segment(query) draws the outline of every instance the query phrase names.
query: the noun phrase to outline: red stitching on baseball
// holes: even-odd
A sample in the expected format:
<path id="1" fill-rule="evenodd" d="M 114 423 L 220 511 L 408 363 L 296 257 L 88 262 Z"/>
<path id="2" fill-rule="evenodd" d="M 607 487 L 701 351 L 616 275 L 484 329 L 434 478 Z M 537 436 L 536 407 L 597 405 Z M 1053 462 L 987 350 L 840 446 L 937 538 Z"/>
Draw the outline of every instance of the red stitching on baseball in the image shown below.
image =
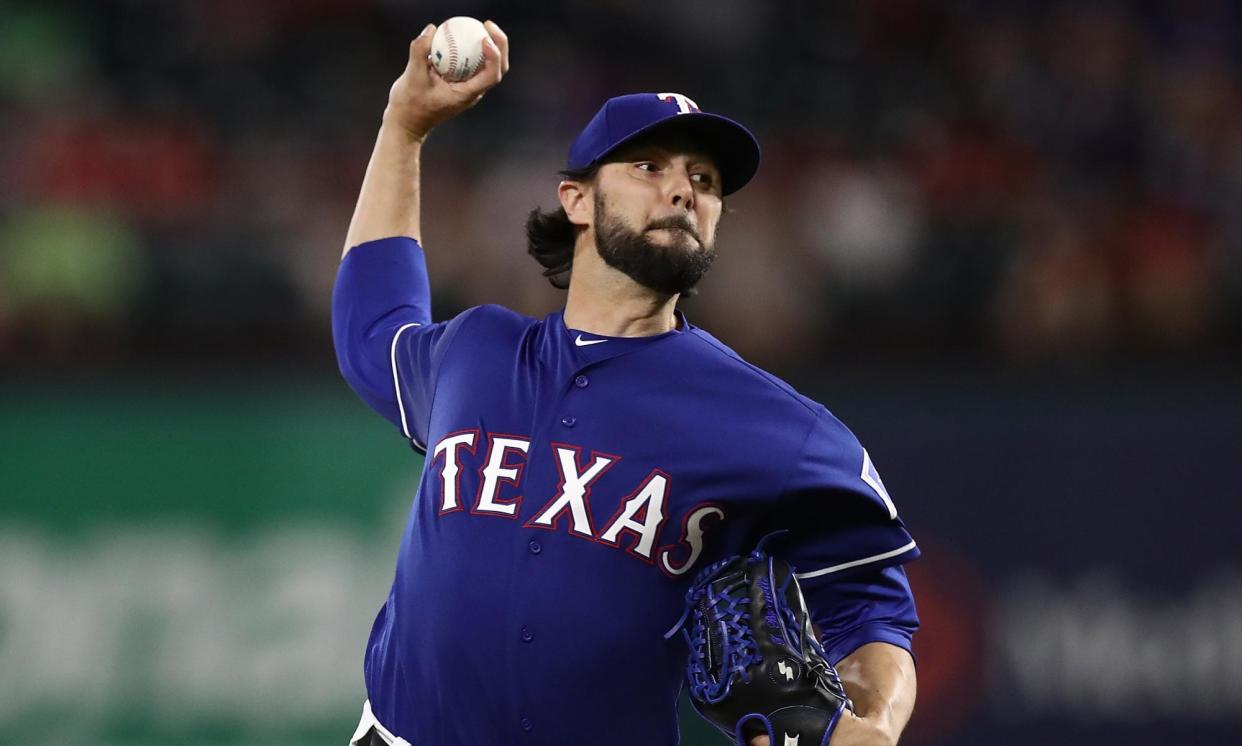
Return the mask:
<path id="1" fill-rule="evenodd" d="M 448 77 L 456 77 L 458 72 L 457 67 L 458 58 L 457 53 L 457 46 L 451 30 L 451 25 L 447 23 L 444 25 L 446 42 L 449 46 L 449 58 Z"/>

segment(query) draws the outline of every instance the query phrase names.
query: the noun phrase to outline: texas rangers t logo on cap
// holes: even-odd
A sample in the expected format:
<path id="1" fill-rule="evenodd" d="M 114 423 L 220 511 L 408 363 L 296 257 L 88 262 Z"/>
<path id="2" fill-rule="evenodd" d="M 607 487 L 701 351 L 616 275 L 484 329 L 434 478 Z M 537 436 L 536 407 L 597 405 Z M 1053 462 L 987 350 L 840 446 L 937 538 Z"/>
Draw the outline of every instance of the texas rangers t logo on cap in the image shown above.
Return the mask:
<path id="1" fill-rule="evenodd" d="M 700 107 L 693 100 L 686 96 L 678 93 L 667 92 L 656 94 L 661 101 L 668 101 L 675 102 L 679 109 L 679 114 L 684 114 L 692 112 L 700 112 Z"/>
<path id="2" fill-rule="evenodd" d="M 729 195 L 744 186 L 754 175 L 759 165 L 760 151 L 753 134 L 742 125 L 724 116 L 703 111 L 696 102 L 683 94 L 671 92 L 656 93 L 646 92 L 619 96 L 607 100 L 570 145 L 566 171 L 576 171 L 598 165 L 622 146 L 667 127 L 689 135 L 692 141 L 712 158 L 721 171 L 721 195 Z"/>

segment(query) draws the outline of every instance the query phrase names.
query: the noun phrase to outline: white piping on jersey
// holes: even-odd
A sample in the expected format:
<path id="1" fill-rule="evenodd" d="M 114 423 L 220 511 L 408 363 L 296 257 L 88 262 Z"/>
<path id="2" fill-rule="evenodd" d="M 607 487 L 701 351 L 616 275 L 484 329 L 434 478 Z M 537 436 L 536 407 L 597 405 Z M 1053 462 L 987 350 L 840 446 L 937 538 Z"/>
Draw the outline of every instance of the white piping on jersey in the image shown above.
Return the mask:
<path id="1" fill-rule="evenodd" d="M 795 577 L 801 580 L 820 576 L 897 556 L 915 548 L 916 542 L 912 540 L 906 545 L 891 551 L 852 561 L 805 573 L 796 573 Z"/>
<path id="2" fill-rule="evenodd" d="M 411 746 L 408 741 L 392 733 L 375 718 L 368 699 L 364 703 L 362 716 L 355 732 L 349 743 L 350 746 L 359 746 L 363 743 L 362 739 L 370 733 L 372 728 L 384 743 L 394 746 Z"/>
<path id="3" fill-rule="evenodd" d="M 396 353 L 398 339 L 401 333 L 409 328 L 421 326 L 421 323 L 412 322 L 399 327 L 393 337 L 390 349 L 390 356 L 394 389 L 403 432 L 407 439 L 421 446 L 415 438 L 410 433 L 402 400 L 398 377 Z"/>
<path id="4" fill-rule="evenodd" d="M 898 513 L 896 507 L 879 477 L 878 472 L 875 468 L 866 449 L 863 449 L 864 461 L 860 478 L 872 488 L 882 500 L 888 511 L 891 519 L 896 519 Z"/>

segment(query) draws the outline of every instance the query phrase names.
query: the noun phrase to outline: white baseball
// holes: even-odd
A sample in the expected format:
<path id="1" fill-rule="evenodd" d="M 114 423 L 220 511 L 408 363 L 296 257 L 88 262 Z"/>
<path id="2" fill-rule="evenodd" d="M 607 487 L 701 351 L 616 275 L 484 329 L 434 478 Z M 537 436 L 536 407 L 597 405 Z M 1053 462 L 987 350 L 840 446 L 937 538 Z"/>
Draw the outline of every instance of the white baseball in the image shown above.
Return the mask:
<path id="1" fill-rule="evenodd" d="M 490 37 L 483 24 L 478 20 L 471 17 L 459 16 L 450 18 L 439 25 L 433 37 L 430 58 L 438 73 L 446 80 L 453 82 L 463 81 L 475 75 L 481 68 L 484 62 L 483 51 L 483 41 Z"/>

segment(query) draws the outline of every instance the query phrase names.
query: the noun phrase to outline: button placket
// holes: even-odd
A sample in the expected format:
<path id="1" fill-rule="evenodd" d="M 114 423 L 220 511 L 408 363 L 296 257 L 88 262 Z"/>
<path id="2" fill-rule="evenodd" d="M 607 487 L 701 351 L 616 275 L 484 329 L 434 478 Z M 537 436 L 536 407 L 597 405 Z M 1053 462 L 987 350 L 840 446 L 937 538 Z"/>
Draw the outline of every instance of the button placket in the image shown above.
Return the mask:
<path id="1" fill-rule="evenodd" d="M 587 375 L 580 373 L 572 379 L 572 385 L 578 389 L 584 389 L 590 385 L 590 380 Z M 574 428 L 578 421 L 576 417 L 572 415 L 567 414 L 560 417 L 560 423 L 564 428 Z"/>

